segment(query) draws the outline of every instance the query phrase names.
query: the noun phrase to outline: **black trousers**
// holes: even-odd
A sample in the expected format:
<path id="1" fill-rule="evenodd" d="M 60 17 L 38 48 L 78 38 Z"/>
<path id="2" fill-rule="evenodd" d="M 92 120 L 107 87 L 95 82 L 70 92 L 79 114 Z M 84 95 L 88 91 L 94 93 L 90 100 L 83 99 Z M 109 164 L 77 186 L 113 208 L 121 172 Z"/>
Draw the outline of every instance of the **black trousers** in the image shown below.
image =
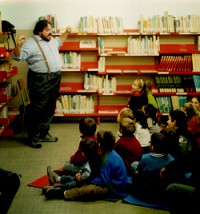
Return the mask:
<path id="1" fill-rule="evenodd" d="M 38 73 L 34 72 L 29 69 L 27 77 L 27 84 L 30 96 L 31 103 L 29 107 L 29 118 L 27 126 L 27 131 L 28 137 L 30 141 L 36 141 L 40 138 L 42 138 L 46 136 L 49 131 L 52 120 L 55 112 L 56 102 L 57 99 L 60 86 L 61 77 L 61 73 L 60 71 L 55 73 Z"/>

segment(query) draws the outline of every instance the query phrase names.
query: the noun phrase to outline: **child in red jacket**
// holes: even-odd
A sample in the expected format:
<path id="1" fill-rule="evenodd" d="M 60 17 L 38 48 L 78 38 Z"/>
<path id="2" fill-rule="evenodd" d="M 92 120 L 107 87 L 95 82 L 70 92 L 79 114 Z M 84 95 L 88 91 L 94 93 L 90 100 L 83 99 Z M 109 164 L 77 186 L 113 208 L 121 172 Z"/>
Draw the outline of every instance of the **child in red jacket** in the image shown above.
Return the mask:
<path id="1" fill-rule="evenodd" d="M 134 134 L 135 130 L 136 129 L 134 120 L 133 120 L 129 118 L 123 118 L 120 122 L 120 131 L 122 134 L 122 135 L 115 144 L 114 146 L 114 150 L 120 155 L 123 160 L 128 171 L 128 173 L 130 173 L 131 175 L 132 169 L 131 164 L 136 161 L 140 161 L 140 160 L 142 156 L 142 148 L 140 143 L 136 138 Z"/>

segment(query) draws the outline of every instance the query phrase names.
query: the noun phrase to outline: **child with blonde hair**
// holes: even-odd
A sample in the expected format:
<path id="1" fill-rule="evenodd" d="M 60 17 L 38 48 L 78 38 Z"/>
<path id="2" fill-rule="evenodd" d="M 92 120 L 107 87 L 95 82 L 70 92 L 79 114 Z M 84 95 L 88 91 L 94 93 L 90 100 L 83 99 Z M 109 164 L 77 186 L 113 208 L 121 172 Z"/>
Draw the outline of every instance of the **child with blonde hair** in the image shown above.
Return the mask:
<path id="1" fill-rule="evenodd" d="M 133 113 L 131 109 L 127 107 L 126 107 L 122 109 L 121 110 L 118 115 L 117 118 L 117 122 L 120 123 L 123 118 L 129 118 L 133 120 L 135 120 Z M 120 126 L 119 129 L 117 133 L 116 140 L 116 141 L 120 139 L 119 138 L 123 135 L 122 134 L 120 131 Z"/>
<path id="2" fill-rule="evenodd" d="M 135 115 L 135 112 L 139 109 L 141 110 L 143 106 L 148 104 L 148 100 L 147 93 L 146 83 L 142 80 L 144 79 L 135 79 L 132 85 L 132 93 L 128 101 L 128 107 L 132 110 L 134 115 Z"/>
<path id="3" fill-rule="evenodd" d="M 120 122 L 120 131 L 122 134 L 122 135 L 118 141 L 117 140 L 114 146 L 114 150 L 120 155 L 124 162 L 127 168 L 129 174 L 132 171 L 131 164 L 136 161 L 140 161 L 142 154 L 142 148 L 139 141 L 136 138 L 134 134 L 135 132 L 136 127 L 135 126 L 135 121 L 129 118 L 122 118 Z"/>

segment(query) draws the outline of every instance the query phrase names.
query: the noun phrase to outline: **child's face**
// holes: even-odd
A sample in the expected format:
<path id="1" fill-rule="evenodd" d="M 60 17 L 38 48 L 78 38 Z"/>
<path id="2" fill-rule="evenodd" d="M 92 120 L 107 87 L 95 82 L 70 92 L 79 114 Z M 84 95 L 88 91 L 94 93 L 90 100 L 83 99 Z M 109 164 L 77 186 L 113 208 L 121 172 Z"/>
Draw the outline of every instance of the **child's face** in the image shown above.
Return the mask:
<path id="1" fill-rule="evenodd" d="M 200 104 L 196 98 L 192 98 L 192 103 L 195 107 L 196 106 L 197 109 L 200 109 Z"/>
<path id="2" fill-rule="evenodd" d="M 133 84 L 132 85 L 132 92 L 137 93 L 139 93 L 142 89 L 138 80 L 134 80 Z"/>
<path id="3" fill-rule="evenodd" d="M 166 127 L 170 128 L 174 128 L 176 125 L 175 121 L 172 122 L 171 117 L 171 116 L 169 115 L 167 123 L 169 125 Z"/>

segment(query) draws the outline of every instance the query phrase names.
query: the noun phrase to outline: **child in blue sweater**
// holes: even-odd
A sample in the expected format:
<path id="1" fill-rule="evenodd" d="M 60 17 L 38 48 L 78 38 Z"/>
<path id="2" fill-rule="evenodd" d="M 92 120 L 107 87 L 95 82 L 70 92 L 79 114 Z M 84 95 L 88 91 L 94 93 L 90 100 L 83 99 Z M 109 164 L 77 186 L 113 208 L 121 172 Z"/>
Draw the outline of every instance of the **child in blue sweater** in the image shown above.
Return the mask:
<path id="1" fill-rule="evenodd" d="M 174 160 L 174 159 L 167 151 L 167 143 L 164 135 L 163 134 L 158 132 L 151 135 L 151 145 L 150 147 L 152 152 L 141 160 L 138 165 L 136 171 L 134 176 L 133 174 L 133 190 L 141 196 L 147 200 L 158 199 L 160 199 L 165 188 L 162 184 L 160 176 L 160 170 L 165 166 Z"/>
<path id="2" fill-rule="evenodd" d="M 103 151 L 101 158 L 101 163 L 100 172 L 97 176 L 93 178 L 85 185 L 79 188 L 75 188 L 64 192 L 64 196 L 65 200 L 94 200 L 103 198 L 108 197 L 115 197 L 122 198 L 127 195 L 128 188 L 127 171 L 123 161 L 119 155 L 112 149 L 115 143 L 115 138 L 111 131 L 99 131 L 97 134 L 97 141 L 100 145 Z"/>

